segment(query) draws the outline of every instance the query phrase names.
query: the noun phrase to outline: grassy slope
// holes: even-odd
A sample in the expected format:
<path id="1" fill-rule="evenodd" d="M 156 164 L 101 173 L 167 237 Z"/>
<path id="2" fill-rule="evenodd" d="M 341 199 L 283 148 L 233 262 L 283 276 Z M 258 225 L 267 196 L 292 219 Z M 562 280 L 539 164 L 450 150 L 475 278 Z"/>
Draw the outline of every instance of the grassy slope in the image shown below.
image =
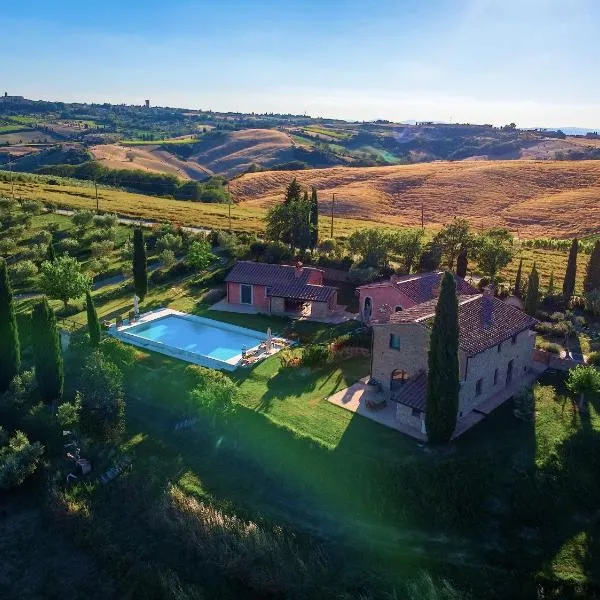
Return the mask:
<path id="1" fill-rule="evenodd" d="M 467 218 L 477 227 L 504 226 L 523 237 L 564 237 L 594 233 L 600 229 L 600 213 L 597 209 L 597 199 L 600 194 L 600 161 L 560 162 L 510 161 L 469 161 L 448 163 L 440 162 L 401 166 L 362 168 L 339 167 L 292 172 L 268 172 L 247 174 L 233 182 L 231 188 L 237 200 L 265 208 L 280 199 L 287 183 L 294 175 L 302 185 L 318 187 L 323 203 L 329 204 L 332 192 L 336 194 L 337 212 L 345 216 L 389 223 L 420 224 L 420 209 L 423 202 L 426 223 L 437 227 L 457 215 Z"/>

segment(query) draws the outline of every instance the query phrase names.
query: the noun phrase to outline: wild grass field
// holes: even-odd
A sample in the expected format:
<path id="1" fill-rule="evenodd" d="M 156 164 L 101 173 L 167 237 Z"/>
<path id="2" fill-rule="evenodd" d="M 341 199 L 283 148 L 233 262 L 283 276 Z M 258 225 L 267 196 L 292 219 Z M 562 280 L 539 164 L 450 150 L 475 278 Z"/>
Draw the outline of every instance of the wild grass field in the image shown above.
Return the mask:
<path id="1" fill-rule="evenodd" d="M 337 213 L 347 217 L 392 224 L 420 225 L 422 203 L 427 227 L 440 226 L 455 216 L 466 217 L 477 228 L 505 226 L 522 238 L 545 236 L 559 238 L 594 234 L 600 230 L 600 211 L 597 206 L 600 196 L 600 161 L 463 161 L 459 162 L 439 162 L 400 166 L 360 168 L 338 167 L 292 172 L 267 172 L 246 174 L 232 182 L 231 190 L 237 201 L 247 205 L 267 207 L 280 200 L 285 187 L 294 175 L 302 185 L 317 187 L 322 203 L 329 204 L 334 193 Z"/>

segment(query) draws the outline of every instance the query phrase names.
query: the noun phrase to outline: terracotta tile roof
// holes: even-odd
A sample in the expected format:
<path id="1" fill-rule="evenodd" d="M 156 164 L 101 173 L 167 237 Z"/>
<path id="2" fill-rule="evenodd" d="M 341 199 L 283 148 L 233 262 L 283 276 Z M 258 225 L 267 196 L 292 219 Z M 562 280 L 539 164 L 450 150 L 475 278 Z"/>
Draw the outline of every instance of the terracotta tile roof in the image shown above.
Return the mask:
<path id="1" fill-rule="evenodd" d="M 508 304 L 497 298 L 485 295 L 477 296 L 474 300 L 463 302 L 459 307 L 459 346 L 469 357 L 509 339 L 514 335 L 533 327 L 537 321 L 518 308 Z"/>
<path id="2" fill-rule="evenodd" d="M 494 297 L 483 295 L 459 297 L 459 346 L 468 356 L 472 356 L 509 339 L 514 335 L 533 327 L 536 321 L 518 308 Z M 435 312 L 437 298 L 391 315 L 389 323 L 425 322 L 430 325 Z"/>
<path id="3" fill-rule="evenodd" d="M 423 370 L 403 383 L 398 383 L 392 389 L 390 398 L 395 401 L 415 409 L 422 411 L 426 411 L 427 381 L 427 375 Z"/>
<path id="4" fill-rule="evenodd" d="M 264 285 L 267 289 L 267 296 L 278 297 L 308 301 L 327 302 L 338 288 L 307 283 L 311 273 L 321 270 L 303 266 L 298 274 L 297 267 L 293 266 L 264 263 L 259 263 L 251 261 L 238 261 L 226 277 L 224 281 L 255 285 Z"/>
<path id="5" fill-rule="evenodd" d="M 290 282 L 290 281 L 306 283 L 311 273 L 320 270 L 309 267 L 303 267 L 297 276 L 296 271 L 297 267 L 286 265 L 263 263 L 259 263 L 252 261 L 238 261 L 225 278 L 225 282 L 233 282 L 258 285 L 272 285 L 276 283 Z"/>
<path id="6" fill-rule="evenodd" d="M 277 297 L 309 301 L 326 302 L 338 290 L 334 287 L 317 285 L 303 283 L 302 281 L 292 281 L 283 283 L 277 283 L 271 286 L 267 287 L 267 295 L 273 297 Z"/>
<path id="7" fill-rule="evenodd" d="M 441 271 L 416 275 L 409 278 L 404 278 L 397 280 L 394 284 L 397 289 L 417 304 L 420 304 L 436 298 L 439 293 L 439 288 L 441 284 L 441 280 L 444 273 Z M 479 293 L 478 290 L 469 284 L 461 277 L 455 276 L 457 291 L 457 295 L 475 295 Z"/>

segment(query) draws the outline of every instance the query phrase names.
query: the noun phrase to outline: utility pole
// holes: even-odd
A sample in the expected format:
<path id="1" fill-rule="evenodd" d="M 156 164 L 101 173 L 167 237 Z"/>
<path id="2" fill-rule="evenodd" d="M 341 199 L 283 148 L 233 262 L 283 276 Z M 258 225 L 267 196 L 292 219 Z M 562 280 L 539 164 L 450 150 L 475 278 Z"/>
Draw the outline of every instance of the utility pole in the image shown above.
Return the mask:
<path id="1" fill-rule="evenodd" d="M 99 214 L 99 200 L 98 193 L 97 182 L 98 181 L 94 180 L 95 189 L 96 205 L 96 213 Z"/>
<path id="2" fill-rule="evenodd" d="M 422 200 L 421 205 L 421 227 L 424 231 L 424 205 Z"/>
<path id="3" fill-rule="evenodd" d="M 334 213 L 335 197 L 335 193 L 332 194 L 331 213 L 331 227 L 330 238 L 333 239 L 334 218 Z"/>
<path id="4" fill-rule="evenodd" d="M 12 162 L 9 162 L 10 181 L 11 187 L 11 194 L 13 201 L 14 199 L 14 184 L 13 177 Z"/>
<path id="5" fill-rule="evenodd" d="M 232 200 L 230 192 L 229 181 L 227 181 L 228 199 L 228 212 L 229 228 L 229 232 L 230 234 L 232 230 L 231 215 L 231 206 Z"/>

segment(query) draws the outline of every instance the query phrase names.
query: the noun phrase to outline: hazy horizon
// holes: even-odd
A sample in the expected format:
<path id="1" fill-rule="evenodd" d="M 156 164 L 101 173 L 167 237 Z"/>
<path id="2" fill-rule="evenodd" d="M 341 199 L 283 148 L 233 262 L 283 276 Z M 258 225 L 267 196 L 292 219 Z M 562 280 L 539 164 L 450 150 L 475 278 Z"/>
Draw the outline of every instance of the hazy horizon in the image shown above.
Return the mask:
<path id="1" fill-rule="evenodd" d="M 482 0 L 381 2 L 365 10 L 363 2 L 334 0 L 326 3 L 305 0 L 292 2 L 258 1 L 250 5 L 240 0 L 205 5 L 185 0 L 173 0 L 168 6 L 152 0 L 133 0 L 124 6 L 117 0 L 105 0 L 102 12 L 72 0 L 64 0 L 57 6 L 34 0 L 25 9 L 17 3 L 3 8 L 5 31 L 0 47 L 9 59 L 0 70 L 1 91 L 34 99 L 80 102 L 142 104 L 147 97 L 155 105 L 226 112 L 289 113 L 358 121 L 382 119 L 400 122 L 407 120 L 504 124 L 514 122 L 520 127 L 600 129 L 600 81 L 597 68 L 600 50 L 594 36 L 600 17 L 600 6 L 591 0 L 574 0 L 567 4 L 558 0 Z"/>

